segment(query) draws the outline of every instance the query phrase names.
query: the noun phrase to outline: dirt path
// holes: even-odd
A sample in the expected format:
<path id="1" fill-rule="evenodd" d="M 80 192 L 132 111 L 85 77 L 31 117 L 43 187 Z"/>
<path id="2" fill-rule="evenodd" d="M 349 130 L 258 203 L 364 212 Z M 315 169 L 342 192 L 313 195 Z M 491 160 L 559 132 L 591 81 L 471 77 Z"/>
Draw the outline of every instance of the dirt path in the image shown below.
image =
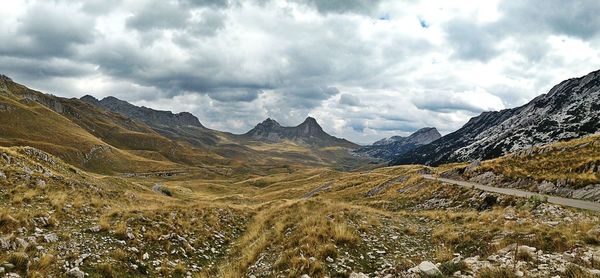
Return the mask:
<path id="1" fill-rule="evenodd" d="M 596 211 L 600 211 L 600 203 L 593 202 L 575 199 L 565 198 L 553 196 L 545 195 L 537 193 L 525 191 L 509 188 L 503 188 L 488 186 L 476 183 L 449 179 L 436 177 L 432 175 L 422 175 L 425 179 L 441 181 L 442 182 L 461 186 L 470 188 L 474 188 L 485 191 L 492 192 L 520 197 L 528 197 L 536 195 L 546 197 L 548 202 L 551 203 L 565 206 L 583 209 Z"/>

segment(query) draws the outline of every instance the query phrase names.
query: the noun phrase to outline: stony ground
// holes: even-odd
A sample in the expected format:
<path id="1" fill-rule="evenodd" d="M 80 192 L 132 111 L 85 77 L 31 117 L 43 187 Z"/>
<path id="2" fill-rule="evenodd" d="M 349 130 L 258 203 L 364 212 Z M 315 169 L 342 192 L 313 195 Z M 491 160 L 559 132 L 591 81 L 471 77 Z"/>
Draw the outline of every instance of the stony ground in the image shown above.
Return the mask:
<path id="1" fill-rule="evenodd" d="M 344 277 L 594 277 L 600 273 L 600 221 L 597 214 L 548 204 L 537 198 L 521 199 L 445 185 L 419 178 L 420 167 L 383 168 L 367 172 L 347 173 L 315 169 L 301 169 L 294 173 L 263 177 L 242 177 L 205 180 L 195 175 L 172 177 L 114 177 L 93 175 L 74 168 L 49 155 L 31 148 L 1 148 L 0 153 L 0 277 Z"/>

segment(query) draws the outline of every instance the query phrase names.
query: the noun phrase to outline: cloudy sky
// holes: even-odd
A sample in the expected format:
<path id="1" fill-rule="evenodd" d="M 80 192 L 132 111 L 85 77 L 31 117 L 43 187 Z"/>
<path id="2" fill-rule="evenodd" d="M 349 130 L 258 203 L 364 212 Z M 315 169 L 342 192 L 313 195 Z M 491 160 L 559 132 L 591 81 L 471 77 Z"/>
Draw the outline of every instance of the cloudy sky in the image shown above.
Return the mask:
<path id="1" fill-rule="evenodd" d="M 453 132 L 471 117 L 488 110 L 497 110 L 522 105 L 564 79 L 583 75 L 600 67 L 600 1 L 525 0 L 481 1 L 311 0 L 6 0 L 0 10 L 0 72 L 27 86 L 60 96 L 77 97 L 90 94 L 100 98 L 111 95 L 137 104 L 157 109 L 192 112 L 209 128 L 242 133 L 269 116 L 286 125 L 296 125 L 309 115 L 315 117 L 329 133 L 363 143 L 393 135 L 405 135 L 423 126 L 435 126 L 443 133 Z"/>

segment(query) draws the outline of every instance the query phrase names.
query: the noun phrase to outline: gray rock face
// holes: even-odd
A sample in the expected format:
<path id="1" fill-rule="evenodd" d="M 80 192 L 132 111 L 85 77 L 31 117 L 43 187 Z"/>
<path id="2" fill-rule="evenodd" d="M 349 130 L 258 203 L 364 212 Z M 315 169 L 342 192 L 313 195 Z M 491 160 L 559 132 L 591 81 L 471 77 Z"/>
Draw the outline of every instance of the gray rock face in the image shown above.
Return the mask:
<path id="1" fill-rule="evenodd" d="M 81 100 L 89 103 L 126 116 L 132 118 L 139 119 L 151 125 L 174 126 L 188 126 L 203 127 L 199 120 L 193 115 L 187 112 L 183 112 L 175 114 L 169 111 L 161 111 L 152 109 L 145 107 L 139 107 L 114 97 L 107 97 L 101 100 L 98 100 L 92 96 L 87 95 L 81 98 Z"/>
<path id="2" fill-rule="evenodd" d="M 413 149 L 430 143 L 442 137 L 436 128 L 428 127 L 419 130 L 407 137 L 395 136 L 377 141 L 371 145 L 363 147 L 354 152 L 358 154 L 364 154 L 369 156 L 386 160 L 390 160 Z"/>
<path id="3" fill-rule="evenodd" d="M 254 140 L 273 142 L 288 140 L 309 145 L 324 147 L 325 146 L 338 146 L 350 148 L 355 148 L 359 146 L 344 139 L 334 137 L 326 133 L 313 117 L 307 117 L 305 121 L 299 125 L 294 127 L 288 127 L 282 126 L 276 121 L 269 118 L 259 124 L 242 136 Z"/>
<path id="4" fill-rule="evenodd" d="M 460 162 L 478 159 L 489 159 L 537 145 L 545 144 L 557 141 L 576 138 L 597 132 L 600 128 L 600 71 L 595 71 L 583 77 L 566 80 L 555 86 L 547 93 L 536 98 L 527 104 L 517 108 L 504 110 L 497 112 L 484 112 L 480 116 L 473 118 L 460 129 L 429 144 L 410 151 L 397 157 L 391 164 L 416 164 L 437 165 L 453 162 Z"/>

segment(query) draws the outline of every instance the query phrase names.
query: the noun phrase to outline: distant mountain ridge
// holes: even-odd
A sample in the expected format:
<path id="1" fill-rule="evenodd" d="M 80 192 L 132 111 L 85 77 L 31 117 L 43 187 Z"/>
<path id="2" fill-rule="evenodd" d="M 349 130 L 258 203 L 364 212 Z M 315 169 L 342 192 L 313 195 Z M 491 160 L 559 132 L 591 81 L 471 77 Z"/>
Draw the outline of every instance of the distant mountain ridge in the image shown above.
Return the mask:
<path id="1" fill-rule="evenodd" d="M 406 137 L 398 136 L 394 136 L 377 141 L 371 145 L 362 147 L 354 151 L 356 153 L 386 160 L 390 160 L 401 154 L 405 153 L 420 146 L 428 144 L 442 137 L 435 127 L 427 127 L 421 129 Z"/>
<path id="2" fill-rule="evenodd" d="M 555 86 L 546 94 L 538 96 L 530 102 L 520 107 L 494 112 L 485 112 L 478 116 L 473 118 L 460 129 L 433 142 L 400 155 L 391 162 L 395 165 L 402 164 L 415 164 L 438 165 L 446 163 L 459 162 L 481 159 L 490 159 L 533 146 L 571 139 L 594 133 L 600 130 L 600 71 L 595 71 L 585 76 L 566 80 Z"/>
<path id="3" fill-rule="evenodd" d="M 193 126 L 203 128 L 205 127 L 200 122 L 197 117 L 188 112 L 183 112 L 175 114 L 170 111 L 164 111 L 156 110 L 142 106 L 140 107 L 129 103 L 111 96 L 99 100 L 92 96 L 87 95 L 80 98 L 81 100 L 104 108 L 110 111 L 119 113 L 125 116 L 138 119 L 150 124 L 170 126 L 176 125 L 177 126 Z"/>
<path id="4" fill-rule="evenodd" d="M 270 142 L 277 142 L 283 140 L 288 140 L 296 142 L 320 147 L 335 146 L 350 148 L 357 148 L 358 145 L 347 140 L 332 136 L 325 132 L 313 117 L 307 117 L 304 122 L 303 122 L 297 126 L 291 127 L 282 126 L 276 121 L 270 118 L 258 124 L 252 129 L 243 135 L 241 136 L 254 140 Z"/>

